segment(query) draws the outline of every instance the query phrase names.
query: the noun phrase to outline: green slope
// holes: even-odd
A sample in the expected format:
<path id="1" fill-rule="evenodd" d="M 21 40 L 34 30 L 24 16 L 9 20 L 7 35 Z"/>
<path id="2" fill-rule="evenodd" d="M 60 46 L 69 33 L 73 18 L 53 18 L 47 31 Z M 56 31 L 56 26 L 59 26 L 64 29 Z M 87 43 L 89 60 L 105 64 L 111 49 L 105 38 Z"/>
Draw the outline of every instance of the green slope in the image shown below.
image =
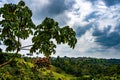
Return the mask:
<path id="1" fill-rule="evenodd" d="M 38 80 L 36 79 L 41 80 L 48 80 L 48 78 L 51 80 L 59 80 L 57 79 L 64 80 L 70 80 L 74 77 L 71 75 L 67 74 L 59 68 L 51 65 L 51 70 L 47 70 L 46 68 L 38 69 L 39 68 L 34 68 L 34 64 L 30 62 L 26 62 L 24 59 L 20 58 L 16 58 L 11 64 L 6 66 L 0 70 L 0 79 L 5 80 L 22 80 L 20 79 L 25 80 Z"/>

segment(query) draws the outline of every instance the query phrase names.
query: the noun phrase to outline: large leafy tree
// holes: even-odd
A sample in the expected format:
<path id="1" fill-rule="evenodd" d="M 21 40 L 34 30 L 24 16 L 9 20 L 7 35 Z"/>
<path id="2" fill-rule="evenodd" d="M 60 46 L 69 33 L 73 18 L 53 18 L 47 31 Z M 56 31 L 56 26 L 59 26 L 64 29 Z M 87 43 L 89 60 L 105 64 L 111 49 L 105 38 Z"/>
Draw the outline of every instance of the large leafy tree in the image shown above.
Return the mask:
<path id="1" fill-rule="evenodd" d="M 2 6 L 0 9 L 0 14 L 2 17 L 3 18 L 0 22 L 1 27 L 0 28 L 0 39 L 3 44 L 7 46 L 6 51 L 16 51 L 16 52 L 12 58 L 7 62 L 4 63 L 0 65 L 0 67 L 2 67 L 11 62 L 16 56 L 17 53 L 24 48 L 26 47 L 24 46 L 20 46 L 23 44 L 19 41 L 22 39 L 26 39 L 31 35 L 33 35 L 32 42 L 33 44 L 29 45 L 31 46 L 30 52 L 32 53 L 38 51 L 41 53 L 42 53 L 47 57 L 51 56 L 50 55 L 55 53 L 56 44 L 54 43 L 53 39 L 56 40 L 57 44 L 66 43 L 72 48 L 74 48 L 77 41 L 76 36 L 76 34 L 73 29 L 68 26 L 66 26 L 62 28 L 59 27 L 58 22 L 57 22 L 50 18 L 45 18 L 42 23 L 41 23 L 37 26 L 33 23 L 31 18 L 32 16 L 32 11 L 25 5 L 24 1 L 21 0 L 18 4 L 5 4 L 3 8 Z"/>

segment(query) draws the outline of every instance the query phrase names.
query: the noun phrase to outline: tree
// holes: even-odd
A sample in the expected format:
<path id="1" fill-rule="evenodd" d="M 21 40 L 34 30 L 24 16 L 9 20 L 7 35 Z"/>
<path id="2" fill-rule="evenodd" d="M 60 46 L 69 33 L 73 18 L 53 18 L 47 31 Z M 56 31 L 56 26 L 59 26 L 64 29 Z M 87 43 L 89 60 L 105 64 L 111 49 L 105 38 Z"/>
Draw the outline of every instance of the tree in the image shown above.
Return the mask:
<path id="1" fill-rule="evenodd" d="M 37 51 L 37 50 L 41 53 L 42 53 L 47 57 L 48 57 L 52 54 L 55 54 L 56 50 L 55 52 L 56 45 L 53 41 L 54 38 L 56 40 L 57 44 L 61 44 L 61 43 L 65 44 L 66 43 L 72 48 L 74 48 L 77 41 L 76 36 L 76 34 L 73 29 L 68 26 L 66 26 L 62 28 L 59 27 L 58 22 L 57 22 L 50 18 L 45 18 L 45 20 L 43 20 L 43 22 L 36 26 L 32 21 L 31 16 L 32 18 L 32 11 L 25 5 L 24 1 L 21 0 L 18 4 L 5 4 L 4 7 L 0 8 L 0 14 L 3 18 L 0 22 L 1 27 L 0 28 L 1 32 L 0 37 L 1 42 L 3 42 L 3 44 L 7 46 L 6 51 L 16 51 L 13 57 L 8 61 L 0 65 L 0 68 L 10 63 L 16 56 L 17 53 L 18 55 L 18 52 L 26 47 L 31 46 L 30 52 L 33 53 Z M 32 42 L 33 44 L 26 46 L 20 46 L 23 44 L 19 41 L 22 39 L 26 39 L 31 35 L 33 35 Z"/>

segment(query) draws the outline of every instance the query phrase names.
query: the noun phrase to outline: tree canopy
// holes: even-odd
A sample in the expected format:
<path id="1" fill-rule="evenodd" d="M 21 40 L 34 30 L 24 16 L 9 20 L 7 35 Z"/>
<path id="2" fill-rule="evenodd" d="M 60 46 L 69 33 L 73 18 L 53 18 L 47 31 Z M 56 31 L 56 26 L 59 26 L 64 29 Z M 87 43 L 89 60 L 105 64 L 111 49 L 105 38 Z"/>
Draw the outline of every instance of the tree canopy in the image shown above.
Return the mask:
<path id="1" fill-rule="evenodd" d="M 7 46 L 6 51 L 13 51 L 17 50 L 17 52 L 20 51 L 23 46 L 20 45 L 23 44 L 19 41 L 22 39 L 26 39 L 31 35 L 33 35 L 32 42 L 33 43 L 32 46 L 30 50 L 31 53 L 36 52 L 37 50 L 41 53 L 42 53 L 46 56 L 50 56 L 53 52 L 53 55 L 56 51 L 55 50 L 56 46 L 53 40 L 51 39 L 55 39 L 57 43 L 57 44 L 66 43 L 72 48 L 74 48 L 77 41 L 76 36 L 76 34 L 74 30 L 68 26 L 63 27 L 61 28 L 58 24 L 58 22 L 54 21 L 55 20 L 47 17 L 43 20 L 43 22 L 36 26 L 33 22 L 31 18 L 32 16 L 32 11 L 26 6 L 24 1 L 21 0 L 18 4 L 5 4 L 3 8 L 2 6 L 0 9 L 0 15 L 1 15 L 3 19 L 0 22 L 1 27 L 0 28 L 1 32 L 0 33 L 0 39 L 3 44 Z"/>
<path id="2" fill-rule="evenodd" d="M 3 18 L 1 22 L 0 20 L 1 29 L 0 27 L 1 31 L 0 37 L 4 44 L 5 45 L 7 46 L 6 51 L 13 51 L 19 49 L 18 51 L 20 50 L 21 44 L 20 39 L 26 39 L 30 36 L 29 35 L 33 33 L 33 30 L 31 30 L 35 28 L 35 27 L 34 23 L 32 21 L 31 16 L 32 18 L 32 13 L 30 9 L 26 6 L 25 7 L 25 3 L 22 1 L 20 1 L 17 5 L 15 4 L 5 4 L 4 7 L 0 8 L 0 14 L 2 17 Z"/>

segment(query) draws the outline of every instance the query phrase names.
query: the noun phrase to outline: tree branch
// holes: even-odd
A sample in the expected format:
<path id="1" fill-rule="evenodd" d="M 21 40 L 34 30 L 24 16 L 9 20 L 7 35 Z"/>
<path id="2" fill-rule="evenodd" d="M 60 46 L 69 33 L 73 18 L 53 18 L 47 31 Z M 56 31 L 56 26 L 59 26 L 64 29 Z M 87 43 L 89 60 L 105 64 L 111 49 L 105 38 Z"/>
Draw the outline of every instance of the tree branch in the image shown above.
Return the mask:
<path id="1" fill-rule="evenodd" d="M 13 56 L 9 61 L 5 62 L 4 63 L 0 65 L 0 69 L 11 62 L 13 60 L 14 60 L 19 51 L 19 47 L 16 52 Z"/>
<path id="2" fill-rule="evenodd" d="M 22 49 L 28 47 L 33 46 L 33 44 L 31 45 L 24 46 L 19 49 Z"/>
<path id="3" fill-rule="evenodd" d="M 29 49 L 20 49 L 23 50 L 31 50 Z"/>

